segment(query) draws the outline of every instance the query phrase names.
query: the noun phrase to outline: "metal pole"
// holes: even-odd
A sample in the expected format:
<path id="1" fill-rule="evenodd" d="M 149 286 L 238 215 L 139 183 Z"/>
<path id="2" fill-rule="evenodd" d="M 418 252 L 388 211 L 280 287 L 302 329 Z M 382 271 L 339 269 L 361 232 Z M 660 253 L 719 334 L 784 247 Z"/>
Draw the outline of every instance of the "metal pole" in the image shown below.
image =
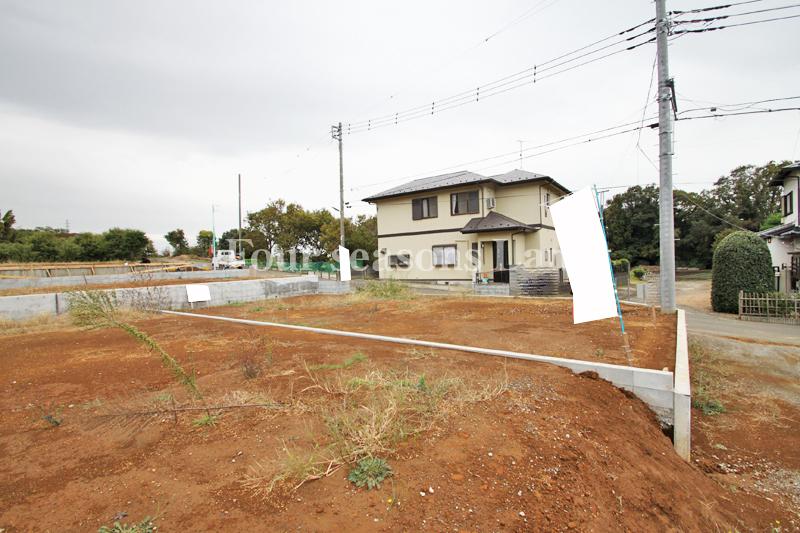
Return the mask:
<path id="1" fill-rule="evenodd" d="M 212 258 L 216 256 L 216 250 L 217 252 L 216 243 L 215 220 L 215 206 L 212 202 Z"/>
<path id="2" fill-rule="evenodd" d="M 672 137 L 673 133 L 672 110 L 672 81 L 669 76 L 668 53 L 668 42 L 669 22 L 666 9 L 666 0 L 655 0 L 656 5 L 658 89 L 659 127 L 659 172 L 660 178 L 659 203 L 660 281 L 661 313 L 673 313 L 675 309 L 675 275 L 673 190 L 672 175 Z"/>
<path id="3" fill-rule="evenodd" d="M 238 174 L 238 243 L 237 241 L 238 254 L 241 258 L 242 254 L 242 246 L 241 223 L 242 219 L 241 208 L 241 174 Z"/>

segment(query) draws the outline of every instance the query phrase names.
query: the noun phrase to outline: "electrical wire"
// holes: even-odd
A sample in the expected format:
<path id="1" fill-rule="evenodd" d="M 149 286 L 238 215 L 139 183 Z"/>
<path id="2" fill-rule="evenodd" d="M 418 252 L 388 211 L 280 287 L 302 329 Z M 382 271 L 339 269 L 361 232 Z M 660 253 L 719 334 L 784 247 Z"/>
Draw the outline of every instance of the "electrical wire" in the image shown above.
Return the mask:
<path id="1" fill-rule="evenodd" d="M 673 35 L 678 35 L 692 33 L 703 33 L 736 27 L 746 26 L 763 23 L 786 20 L 800 17 L 800 13 L 796 15 L 793 15 L 781 17 L 777 17 L 746 22 L 740 23 L 706 27 L 707 28 L 680 30 L 675 30 L 670 33 Z"/>
<path id="2" fill-rule="evenodd" d="M 783 6 L 763 9 L 745 12 L 726 15 L 722 15 L 697 19 L 683 20 L 676 20 L 675 24 L 679 25 L 686 24 L 691 24 L 704 23 L 747 15 L 784 10 L 800 7 L 800 4 L 792 4 L 794 5 Z"/>
<path id="3" fill-rule="evenodd" d="M 788 108 L 779 108 L 737 112 L 725 113 L 717 113 L 698 116 L 684 117 L 679 117 L 675 120 L 681 121 L 701 119 L 727 117 L 732 116 L 751 115 L 756 114 L 773 113 L 789 111 L 800 111 L 800 107 L 790 107 Z"/>
<path id="4" fill-rule="evenodd" d="M 748 0 L 739 2 L 720 5 L 703 8 L 699 8 L 691 10 L 674 10 L 669 12 L 670 15 L 680 15 L 694 13 L 705 12 L 717 10 L 724 9 L 737 6 L 742 5 L 750 4 L 759 2 L 764 0 Z"/>
<path id="5" fill-rule="evenodd" d="M 550 71 L 621 44 L 627 44 L 654 31 L 653 27 L 637 34 L 560 62 L 559 61 L 614 38 L 624 35 L 653 22 L 653 18 L 574 50 L 510 75 L 492 81 L 478 87 L 434 101 L 430 104 L 421 105 L 371 119 L 348 123 L 345 133 L 352 134 L 387 126 L 433 114 L 487 98 L 567 71 L 622 52 L 631 50 L 655 40 L 651 39 L 641 43 L 635 43 L 624 48 L 541 77 L 542 72 Z"/>

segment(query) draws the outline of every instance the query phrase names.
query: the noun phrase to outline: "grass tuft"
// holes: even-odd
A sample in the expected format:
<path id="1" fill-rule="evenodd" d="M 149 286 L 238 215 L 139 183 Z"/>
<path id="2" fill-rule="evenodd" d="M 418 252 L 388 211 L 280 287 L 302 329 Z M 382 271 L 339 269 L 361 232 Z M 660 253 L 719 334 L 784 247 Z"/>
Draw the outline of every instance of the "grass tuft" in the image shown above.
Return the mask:
<path id="1" fill-rule="evenodd" d="M 309 366 L 309 369 L 314 371 L 327 370 L 340 370 L 349 368 L 354 365 L 368 360 L 367 356 L 361 352 L 357 352 L 343 361 L 342 363 L 334 364 L 322 364 Z"/>
<path id="2" fill-rule="evenodd" d="M 371 298 L 392 300 L 409 299 L 413 297 L 413 292 L 409 286 L 401 282 L 394 279 L 386 280 L 373 280 L 369 281 L 363 285 L 358 287 L 357 291 L 357 295 Z"/>
<path id="3" fill-rule="evenodd" d="M 371 457 L 368 457 L 360 460 L 355 467 L 351 470 L 348 476 L 348 480 L 355 484 L 357 487 L 362 488 L 366 486 L 369 491 L 375 488 L 380 488 L 380 484 L 388 477 L 392 476 L 393 472 L 390 466 L 384 459 Z"/>

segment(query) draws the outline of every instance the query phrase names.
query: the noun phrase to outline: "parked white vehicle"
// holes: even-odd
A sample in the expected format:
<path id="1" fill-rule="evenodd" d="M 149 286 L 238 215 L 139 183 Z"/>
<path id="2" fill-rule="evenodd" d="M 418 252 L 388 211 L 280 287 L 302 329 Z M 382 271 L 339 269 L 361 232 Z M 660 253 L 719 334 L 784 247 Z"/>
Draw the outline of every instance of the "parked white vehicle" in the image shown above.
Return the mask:
<path id="1" fill-rule="evenodd" d="M 236 268 L 234 269 L 241 269 L 245 268 L 245 262 L 232 250 L 217 250 L 216 255 L 212 259 L 212 268 L 215 270 Z"/>

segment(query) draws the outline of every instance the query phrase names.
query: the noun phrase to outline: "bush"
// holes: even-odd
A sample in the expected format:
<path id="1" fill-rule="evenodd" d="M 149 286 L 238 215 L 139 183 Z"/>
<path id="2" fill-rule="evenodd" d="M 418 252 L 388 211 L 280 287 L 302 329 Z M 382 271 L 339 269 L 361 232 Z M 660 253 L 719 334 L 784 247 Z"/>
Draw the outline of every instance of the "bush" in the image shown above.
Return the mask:
<path id="1" fill-rule="evenodd" d="M 721 240 L 714 251 L 712 270 L 712 307 L 715 312 L 737 313 L 739 291 L 767 293 L 772 289 L 773 275 L 771 256 L 764 240 L 754 233 L 737 231 Z"/>
<path id="2" fill-rule="evenodd" d="M 410 287 L 403 283 L 394 279 L 386 280 L 374 280 L 370 281 L 358 288 L 358 293 L 371 298 L 382 299 L 404 299 L 409 298 L 413 295 Z"/>
<path id="3" fill-rule="evenodd" d="M 640 281 L 644 280 L 647 270 L 640 266 L 638 266 L 631 270 L 631 274 L 635 277 L 634 278 Z"/>

